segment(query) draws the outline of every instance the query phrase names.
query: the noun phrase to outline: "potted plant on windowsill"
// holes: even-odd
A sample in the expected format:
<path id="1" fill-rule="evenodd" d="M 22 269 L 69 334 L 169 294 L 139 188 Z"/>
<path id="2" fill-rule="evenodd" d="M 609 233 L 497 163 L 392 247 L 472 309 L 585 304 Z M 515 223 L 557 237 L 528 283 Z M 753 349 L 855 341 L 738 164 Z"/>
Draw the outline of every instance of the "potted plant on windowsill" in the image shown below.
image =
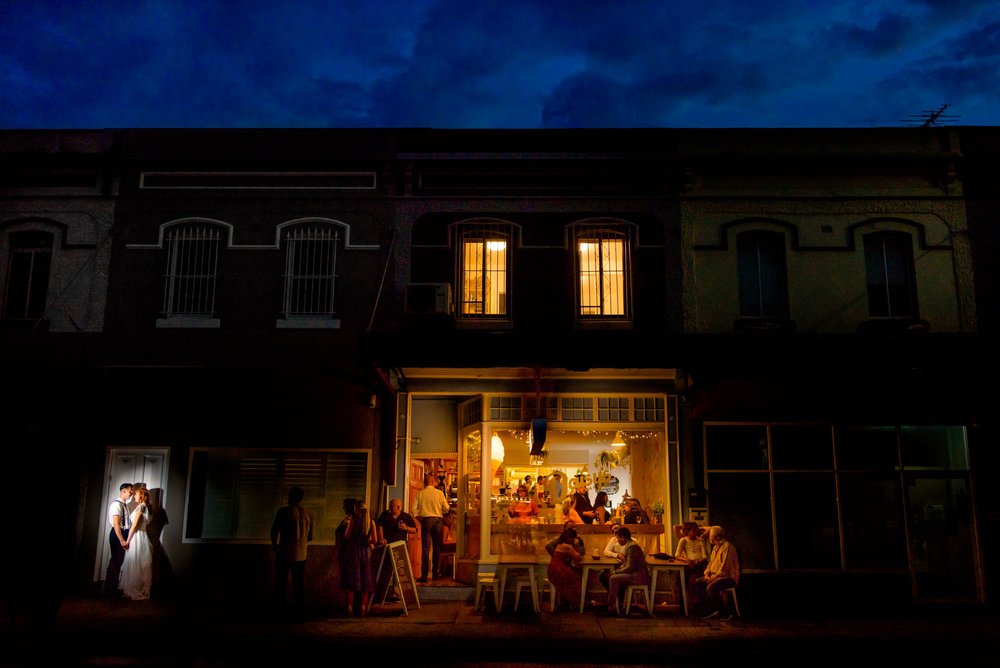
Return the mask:
<path id="1" fill-rule="evenodd" d="M 652 503 L 650 508 L 653 514 L 654 518 L 654 522 L 657 524 L 661 524 L 664 513 L 664 508 L 663 504 L 661 500 L 657 500 Z"/>

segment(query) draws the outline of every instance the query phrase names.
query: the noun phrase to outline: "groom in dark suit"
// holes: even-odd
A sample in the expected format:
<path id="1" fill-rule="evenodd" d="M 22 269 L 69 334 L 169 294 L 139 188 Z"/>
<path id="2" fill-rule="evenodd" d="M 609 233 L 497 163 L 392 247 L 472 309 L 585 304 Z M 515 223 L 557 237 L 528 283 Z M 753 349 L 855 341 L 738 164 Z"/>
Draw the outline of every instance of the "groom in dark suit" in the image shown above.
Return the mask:
<path id="1" fill-rule="evenodd" d="M 127 502 L 131 499 L 133 486 L 130 482 L 120 484 L 119 497 L 112 501 L 109 507 L 108 516 L 110 526 L 109 543 L 111 554 L 107 568 L 104 586 L 104 593 L 108 596 L 122 596 L 119 586 L 120 572 L 125 555 L 127 545 L 129 513 L 127 507 Z"/>

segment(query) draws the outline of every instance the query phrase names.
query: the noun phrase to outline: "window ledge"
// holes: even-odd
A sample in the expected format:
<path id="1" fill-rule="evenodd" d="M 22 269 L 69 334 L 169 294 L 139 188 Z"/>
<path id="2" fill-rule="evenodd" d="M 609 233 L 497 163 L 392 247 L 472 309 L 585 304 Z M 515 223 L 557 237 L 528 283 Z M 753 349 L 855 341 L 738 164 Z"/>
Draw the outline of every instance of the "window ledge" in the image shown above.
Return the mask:
<path id="1" fill-rule="evenodd" d="M 633 322 L 629 320 L 593 319 L 578 319 L 575 323 L 576 329 L 605 330 L 629 330 L 633 329 Z"/>
<path id="2" fill-rule="evenodd" d="M 341 323 L 340 318 L 315 318 L 294 317 L 290 318 L 277 319 L 275 325 L 277 329 L 340 329 Z"/>
<path id="3" fill-rule="evenodd" d="M 859 323 L 858 327 L 858 331 L 862 333 L 891 334 L 914 333 L 923 333 L 930 330 L 930 323 L 926 320 L 914 318 L 876 318 Z"/>
<path id="4" fill-rule="evenodd" d="M 734 333 L 751 333 L 755 334 L 786 333 L 794 333 L 796 330 L 796 324 L 793 320 L 778 318 L 739 318 L 734 321 L 733 328 Z"/>
<path id="5" fill-rule="evenodd" d="M 49 331 L 50 325 L 49 319 L 6 319 L 0 320 L 0 331 L 22 331 L 26 332 L 30 331 L 43 332 Z"/>
<path id="6" fill-rule="evenodd" d="M 196 329 L 200 328 L 219 329 L 221 321 L 216 318 L 208 318 L 192 316 L 176 316 L 174 317 L 160 318 L 156 320 L 156 328 L 189 328 Z"/>
<path id="7" fill-rule="evenodd" d="M 467 319 L 456 319 L 456 328 L 461 329 L 490 330 L 509 330 L 513 329 L 513 321 L 509 319 L 486 319 L 488 318 L 478 319 L 471 318 Z"/>

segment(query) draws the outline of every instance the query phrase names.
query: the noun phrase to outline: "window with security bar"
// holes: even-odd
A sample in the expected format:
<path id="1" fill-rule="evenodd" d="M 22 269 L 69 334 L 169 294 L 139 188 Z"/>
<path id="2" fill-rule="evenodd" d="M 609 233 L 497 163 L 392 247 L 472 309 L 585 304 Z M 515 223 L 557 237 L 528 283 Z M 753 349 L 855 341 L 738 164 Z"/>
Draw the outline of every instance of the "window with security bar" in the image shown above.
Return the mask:
<path id="1" fill-rule="evenodd" d="M 577 227 L 575 237 L 577 256 L 578 292 L 578 316 L 585 319 L 626 319 L 630 317 L 629 292 L 629 248 L 628 237 L 623 228 L 603 227 Z"/>
<path id="2" fill-rule="evenodd" d="M 502 223 L 480 224 L 462 224 L 457 230 L 458 267 L 460 294 L 459 317 L 469 319 L 506 318 L 509 312 L 510 256 L 512 232 L 511 225 Z"/>
<path id="3" fill-rule="evenodd" d="M 337 254 L 339 232 L 331 226 L 318 224 L 292 227 L 284 232 L 285 266 L 282 315 L 286 318 L 319 318 L 331 316 L 334 312 Z"/>
<path id="4" fill-rule="evenodd" d="M 212 318 L 215 313 L 215 298 L 218 264 L 218 256 L 221 232 L 219 227 L 206 223 L 189 223 L 172 226 L 166 232 L 167 264 L 163 308 L 165 317 L 185 317 Z"/>

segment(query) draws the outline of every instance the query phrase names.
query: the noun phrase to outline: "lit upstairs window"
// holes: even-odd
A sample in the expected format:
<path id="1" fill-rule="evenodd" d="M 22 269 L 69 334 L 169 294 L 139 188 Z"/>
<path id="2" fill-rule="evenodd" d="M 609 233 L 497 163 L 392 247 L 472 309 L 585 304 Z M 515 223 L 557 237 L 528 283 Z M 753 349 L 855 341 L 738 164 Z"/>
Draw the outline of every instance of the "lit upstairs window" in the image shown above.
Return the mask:
<path id="1" fill-rule="evenodd" d="M 459 317 L 467 319 L 488 318 L 505 318 L 509 316 L 511 228 L 510 224 L 470 224 L 460 226 L 458 230 L 459 256 L 458 260 L 460 299 Z"/>
<path id="2" fill-rule="evenodd" d="M 629 291 L 628 241 L 624 232 L 605 228 L 577 229 L 576 237 L 578 286 L 577 300 L 579 317 L 585 319 L 626 319 L 631 315 L 628 301 Z"/>

